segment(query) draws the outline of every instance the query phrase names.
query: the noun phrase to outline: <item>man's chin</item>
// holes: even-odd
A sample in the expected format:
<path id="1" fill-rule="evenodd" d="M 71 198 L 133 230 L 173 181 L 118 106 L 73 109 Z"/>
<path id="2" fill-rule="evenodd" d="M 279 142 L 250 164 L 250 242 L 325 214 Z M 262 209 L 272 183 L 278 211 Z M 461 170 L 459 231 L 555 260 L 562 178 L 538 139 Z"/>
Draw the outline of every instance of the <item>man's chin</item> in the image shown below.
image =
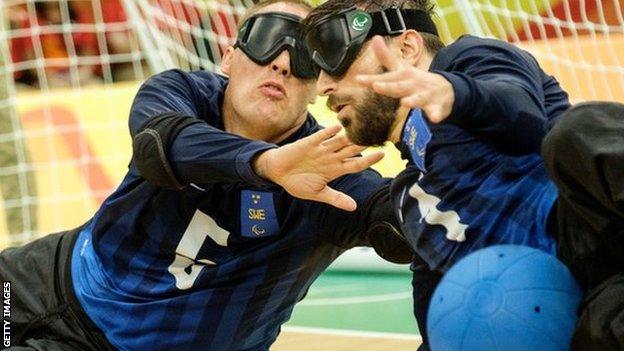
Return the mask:
<path id="1" fill-rule="evenodd" d="M 267 123 L 272 120 L 282 120 L 286 114 L 283 107 L 278 101 L 274 101 L 267 99 L 256 104 L 250 106 L 249 111 L 251 115 L 255 115 L 258 120 L 266 121 Z"/>
<path id="2" fill-rule="evenodd" d="M 346 136 L 347 136 L 350 141 L 357 145 L 364 146 L 368 146 L 360 144 L 360 141 L 356 133 L 349 127 L 344 127 Z"/>
<path id="3" fill-rule="evenodd" d="M 366 137 L 350 128 L 345 128 L 346 132 L 346 136 L 355 144 L 361 146 L 369 147 L 372 146 L 382 146 L 384 143 L 384 141 L 378 142 L 377 140 L 373 140 L 369 137 Z"/>

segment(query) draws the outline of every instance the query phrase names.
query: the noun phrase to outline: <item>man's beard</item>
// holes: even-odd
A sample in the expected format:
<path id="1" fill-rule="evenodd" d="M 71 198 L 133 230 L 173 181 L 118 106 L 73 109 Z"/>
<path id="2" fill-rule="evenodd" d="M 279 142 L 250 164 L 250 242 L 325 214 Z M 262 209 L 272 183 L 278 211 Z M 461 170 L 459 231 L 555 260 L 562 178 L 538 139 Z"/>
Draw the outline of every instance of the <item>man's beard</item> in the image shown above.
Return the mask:
<path id="1" fill-rule="evenodd" d="M 382 146 L 389 137 L 395 123 L 397 111 L 400 104 L 400 100 L 382 95 L 369 90 L 362 102 L 353 105 L 355 112 L 355 120 L 345 125 L 346 133 L 349 139 L 355 144 L 365 146 Z"/>

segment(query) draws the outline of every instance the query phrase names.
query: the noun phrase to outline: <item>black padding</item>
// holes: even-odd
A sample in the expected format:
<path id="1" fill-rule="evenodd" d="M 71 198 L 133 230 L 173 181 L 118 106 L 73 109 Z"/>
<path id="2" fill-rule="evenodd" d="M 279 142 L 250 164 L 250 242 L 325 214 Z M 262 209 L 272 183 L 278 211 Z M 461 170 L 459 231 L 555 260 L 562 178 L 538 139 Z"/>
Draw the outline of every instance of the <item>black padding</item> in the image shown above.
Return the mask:
<path id="1" fill-rule="evenodd" d="M 368 222 L 367 236 L 370 244 L 379 256 L 386 260 L 394 263 L 405 264 L 412 262 L 414 254 L 411 248 L 400 230 L 399 223 L 390 198 L 389 186 L 385 186 L 375 193 L 369 200 L 367 205 L 370 206 L 367 212 L 369 217 Z"/>
<path id="2" fill-rule="evenodd" d="M 571 346 L 571 349 L 575 351 L 615 351 L 624 349 L 624 273 L 619 273 L 604 281 L 604 282 L 588 292 L 580 308 L 580 317 L 577 323 Z"/>
<path id="3" fill-rule="evenodd" d="M 388 8 L 384 10 L 372 13 L 373 25 L 366 37 L 370 38 L 376 35 L 396 35 L 401 33 L 408 29 L 412 29 L 438 36 L 437 28 L 430 15 L 421 10 L 409 9 Z"/>
<path id="4" fill-rule="evenodd" d="M 166 113 L 151 118 L 138 132 L 133 138 L 133 163 L 141 176 L 151 183 L 162 188 L 177 190 L 183 189 L 187 184 L 179 180 L 173 170 L 167 157 L 169 148 L 181 130 L 192 124 L 202 123 L 202 121 L 194 117 L 187 116 L 176 113 Z"/>

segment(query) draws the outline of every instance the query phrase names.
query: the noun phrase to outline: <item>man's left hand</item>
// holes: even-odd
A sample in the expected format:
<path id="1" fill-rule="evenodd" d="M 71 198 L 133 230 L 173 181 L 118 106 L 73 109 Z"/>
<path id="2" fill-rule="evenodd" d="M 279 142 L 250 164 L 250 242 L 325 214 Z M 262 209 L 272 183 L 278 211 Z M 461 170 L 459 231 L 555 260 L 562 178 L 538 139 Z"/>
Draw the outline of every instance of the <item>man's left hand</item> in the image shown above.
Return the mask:
<path id="1" fill-rule="evenodd" d="M 402 106 L 408 108 L 419 108 L 423 110 L 430 121 L 434 123 L 439 123 L 446 119 L 451 113 L 455 97 L 453 88 L 450 82 L 441 75 L 426 71 L 407 64 L 394 57 L 382 37 L 376 36 L 371 40 L 372 50 L 381 63 L 388 71 L 380 74 L 362 75 L 357 76 L 358 82 L 372 89 L 377 93 L 391 97 L 400 99 Z"/>

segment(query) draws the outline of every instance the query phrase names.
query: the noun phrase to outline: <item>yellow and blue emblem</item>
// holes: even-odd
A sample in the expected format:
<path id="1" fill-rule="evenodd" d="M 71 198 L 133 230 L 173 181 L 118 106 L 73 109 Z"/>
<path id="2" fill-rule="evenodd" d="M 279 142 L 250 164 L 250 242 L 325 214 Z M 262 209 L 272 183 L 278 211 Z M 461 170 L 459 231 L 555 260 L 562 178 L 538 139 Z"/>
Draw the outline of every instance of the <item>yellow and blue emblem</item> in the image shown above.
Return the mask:
<path id="1" fill-rule="evenodd" d="M 241 190 L 241 235 L 244 237 L 252 237 L 252 238 L 273 236 L 279 232 L 279 227 L 273 201 L 273 193 L 269 192 L 256 191 L 252 190 Z"/>

